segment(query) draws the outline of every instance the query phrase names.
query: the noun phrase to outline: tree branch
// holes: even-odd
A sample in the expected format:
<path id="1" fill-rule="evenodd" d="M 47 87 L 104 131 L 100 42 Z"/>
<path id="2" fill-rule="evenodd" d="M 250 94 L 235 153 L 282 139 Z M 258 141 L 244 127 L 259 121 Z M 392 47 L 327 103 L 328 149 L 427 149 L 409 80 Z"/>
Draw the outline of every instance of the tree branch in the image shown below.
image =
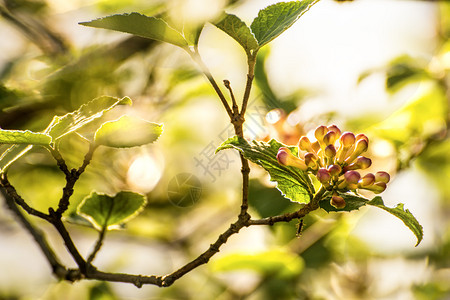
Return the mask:
<path id="1" fill-rule="evenodd" d="M 42 231 L 34 227 L 22 213 L 16 205 L 14 198 L 9 193 L 4 195 L 5 201 L 7 206 L 15 215 L 23 226 L 32 236 L 36 242 L 49 263 L 52 269 L 53 274 L 59 279 L 66 279 L 67 270 L 59 261 L 56 255 L 51 247 L 48 243 L 44 234 Z"/>

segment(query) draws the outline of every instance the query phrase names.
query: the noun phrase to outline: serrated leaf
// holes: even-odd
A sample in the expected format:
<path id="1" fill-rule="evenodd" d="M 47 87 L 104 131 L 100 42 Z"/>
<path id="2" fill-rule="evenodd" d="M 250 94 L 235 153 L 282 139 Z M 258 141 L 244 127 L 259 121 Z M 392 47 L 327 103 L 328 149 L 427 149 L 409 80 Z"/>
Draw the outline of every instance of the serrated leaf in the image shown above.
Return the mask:
<path id="1" fill-rule="evenodd" d="M 108 230 L 118 228 L 123 223 L 128 221 L 139 214 L 146 204 L 146 196 L 133 192 L 123 191 L 113 196 L 110 196 L 93 192 L 88 197 L 84 198 L 78 207 L 77 213 L 91 222 L 94 227 L 98 230 L 105 228 Z"/>
<path id="2" fill-rule="evenodd" d="M 232 14 L 225 14 L 225 16 L 218 22 L 214 24 L 216 26 L 227 34 L 234 39 L 243 47 L 247 54 L 251 54 L 251 50 L 252 51 L 258 48 L 258 43 L 251 31 L 249 27 L 238 17 Z"/>
<path id="3" fill-rule="evenodd" d="M 300 256 L 293 253 L 281 250 L 270 250 L 257 253 L 234 253 L 222 256 L 212 262 L 211 267 L 215 272 L 221 272 L 243 270 L 252 270 L 264 275 L 269 275 L 284 278 L 288 278 L 297 277 L 303 271 L 304 265 L 304 261 Z"/>
<path id="4" fill-rule="evenodd" d="M 345 207 L 341 209 L 338 209 L 334 207 L 330 204 L 331 194 L 327 197 L 323 197 L 325 198 L 319 202 L 319 206 L 323 209 L 328 212 L 334 212 L 345 211 L 349 212 L 354 210 L 358 210 L 361 207 L 366 205 L 369 200 L 363 197 L 358 196 L 349 194 L 340 194 L 341 197 L 343 197 L 346 203 Z"/>
<path id="5" fill-rule="evenodd" d="M 96 131 L 94 139 L 96 144 L 112 147 L 123 148 L 141 146 L 156 141 L 162 132 L 162 125 L 146 121 L 141 119 L 128 116 L 124 116 L 117 120 L 105 123 Z"/>
<path id="6" fill-rule="evenodd" d="M 423 238 L 423 229 L 417 220 L 409 210 L 404 208 L 404 204 L 400 203 L 394 208 L 390 208 L 385 206 L 383 201 L 381 197 L 378 196 L 366 203 L 369 205 L 375 206 L 380 208 L 390 213 L 398 218 L 403 221 L 403 222 L 414 234 L 417 238 L 416 247 L 420 243 Z"/>
<path id="7" fill-rule="evenodd" d="M 32 145 L 22 144 L 17 144 L 10 147 L 1 155 L 0 160 L 0 172 L 5 172 L 8 167 L 14 162 L 26 153 L 33 147 Z"/>
<path id="8" fill-rule="evenodd" d="M 234 148 L 238 150 L 243 154 L 245 158 L 263 167 L 270 174 L 270 180 L 277 183 L 277 189 L 288 199 L 294 202 L 303 203 L 309 203 L 314 192 L 314 188 L 307 174 L 297 168 L 284 166 L 278 163 L 276 156 L 280 147 L 286 147 L 286 146 L 273 139 L 267 143 L 253 140 L 251 145 L 245 139 L 235 136 L 224 142 L 216 151 L 216 153 L 224 149 Z M 291 147 L 292 151 L 295 153 L 295 147 Z"/>
<path id="9" fill-rule="evenodd" d="M 80 22 L 79 24 L 86 26 L 107 29 L 128 33 L 146 38 L 169 43 L 183 48 L 187 48 L 188 44 L 184 37 L 179 32 L 172 28 L 163 20 L 159 18 L 147 16 L 134 12 L 132 13 L 112 15 L 86 22 Z"/>
<path id="10" fill-rule="evenodd" d="M 0 129 L 0 144 L 16 144 L 39 145 L 49 145 L 52 140 L 50 136 L 46 134 L 42 133 L 33 132 L 28 130 L 25 131 L 21 130 L 6 130 Z"/>
<path id="11" fill-rule="evenodd" d="M 327 197 L 320 201 L 319 204 L 321 208 L 328 212 L 337 212 L 357 210 L 361 207 L 367 205 L 375 206 L 380 208 L 388 212 L 402 220 L 405 225 L 412 231 L 417 238 L 417 242 L 416 246 L 420 243 L 423 237 L 423 228 L 409 210 L 405 210 L 403 202 L 399 204 L 394 208 L 390 208 L 385 206 L 383 201 L 381 197 L 377 196 L 370 200 L 359 196 L 347 194 L 340 194 L 346 202 L 346 206 L 342 209 L 338 209 L 330 205 L 330 200 L 331 196 Z"/>
<path id="12" fill-rule="evenodd" d="M 102 116 L 104 112 L 108 111 L 118 105 L 131 105 L 131 99 L 127 97 L 120 99 L 115 97 L 103 96 L 94 99 L 91 101 L 83 105 L 77 110 L 62 116 L 55 116 L 50 124 L 45 131 L 45 133 L 51 136 L 53 142 L 61 137 L 79 129 L 96 119 Z"/>
<path id="13" fill-rule="evenodd" d="M 270 42 L 290 27 L 314 4 L 319 0 L 304 0 L 302 1 L 282 2 L 271 5 L 258 12 L 258 16 L 253 21 L 251 25 L 251 29 L 260 47 L 261 47 Z"/>

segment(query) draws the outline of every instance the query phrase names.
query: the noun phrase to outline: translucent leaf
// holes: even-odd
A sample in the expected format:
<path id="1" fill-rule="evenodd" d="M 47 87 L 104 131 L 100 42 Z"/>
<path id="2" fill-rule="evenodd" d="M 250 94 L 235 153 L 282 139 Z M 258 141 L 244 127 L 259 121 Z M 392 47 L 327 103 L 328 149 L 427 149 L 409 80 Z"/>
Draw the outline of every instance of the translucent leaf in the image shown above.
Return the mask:
<path id="1" fill-rule="evenodd" d="M 0 157 L 0 172 L 5 172 L 6 169 L 14 162 L 26 153 L 34 146 L 31 145 L 21 144 L 17 144 L 8 148 Z"/>
<path id="2" fill-rule="evenodd" d="M 423 238 L 423 229 L 417 220 L 413 215 L 408 209 L 404 210 L 404 204 L 400 203 L 394 208 L 390 208 L 385 206 L 383 201 L 381 197 L 377 196 L 366 204 L 378 207 L 390 213 L 403 221 L 404 224 L 414 233 L 417 238 L 416 247 L 420 243 Z"/>
<path id="3" fill-rule="evenodd" d="M 240 18 L 234 15 L 230 14 L 226 14 L 220 21 L 215 24 L 218 28 L 222 30 L 235 40 L 245 49 L 246 53 L 250 54 L 252 50 L 258 49 L 258 43 L 255 38 L 250 29 Z"/>
<path id="4" fill-rule="evenodd" d="M 185 48 L 189 46 L 184 37 L 177 31 L 172 28 L 162 19 L 143 15 L 135 12 L 127 14 L 118 14 L 105 17 L 86 22 L 80 22 L 81 25 L 118 31 L 128 33 L 142 37 L 169 43 Z"/>
<path id="5" fill-rule="evenodd" d="M 89 220 L 96 229 L 102 230 L 105 226 L 107 230 L 112 229 L 119 228 L 120 224 L 124 223 L 128 221 L 139 214 L 146 204 L 146 196 L 134 192 L 122 191 L 114 196 L 110 196 L 102 194 L 98 194 L 94 192 L 85 198 L 83 200 L 78 207 L 77 212 L 80 215 Z"/>
<path id="6" fill-rule="evenodd" d="M 117 120 L 105 123 L 96 131 L 94 139 L 97 144 L 112 147 L 122 148 L 139 146 L 151 143 L 157 140 L 162 132 L 162 125 L 146 121 L 141 119 L 128 116 L 124 116 Z"/>
<path id="7" fill-rule="evenodd" d="M 288 199 L 294 202 L 303 203 L 309 203 L 311 198 L 314 193 L 314 188 L 307 174 L 297 168 L 284 166 L 278 163 L 276 156 L 280 147 L 286 147 L 286 146 L 273 139 L 267 143 L 253 140 L 251 145 L 245 139 L 235 136 L 224 142 L 216 151 L 217 152 L 226 149 L 233 148 L 238 150 L 243 154 L 245 158 L 263 167 L 270 174 L 270 180 L 276 182 L 278 190 Z M 292 147 L 291 150 L 294 154 L 297 147 Z"/>
<path id="8" fill-rule="evenodd" d="M 83 105 L 77 110 L 62 116 L 55 116 L 50 124 L 44 132 L 53 138 L 53 142 L 61 137 L 79 129 L 89 123 L 103 115 L 103 113 L 113 108 L 118 105 L 131 105 L 131 99 L 127 97 L 121 99 L 108 96 L 102 96 L 91 101 Z"/>
<path id="9" fill-rule="evenodd" d="M 330 205 L 330 197 L 325 197 L 324 200 L 320 201 L 319 204 L 321 208 L 328 212 L 349 211 L 356 210 L 363 206 L 368 205 L 375 206 L 380 208 L 390 213 L 400 219 L 414 234 L 417 238 L 417 242 L 416 246 L 420 243 L 423 237 L 423 229 L 417 220 L 409 210 L 405 210 L 403 202 L 399 204 L 394 208 L 390 208 L 385 206 L 383 200 L 379 195 L 371 200 L 359 196 L 347 194 L 340 194 L 346 202 L 346 206 L 342 209 L 338 209 Z"/>
<path id="10" fill-rule="evenodd" d="M 253 21 L 251 25 L 251 29 L 256 39 L 261 47 L 270 42 L 294 24 L 298 19 L 302 15 L 314 4 L 319 0 L 304 0 L 302 1 L 282 2 L 271 5 L 258 12 L 258 16 Z"/>
<path id="11" fill-rule="evenodd" d="M 18 130 L 6 130 L 0 129 L 0 144 L 16 144 L 39 145 L 49 145 L 52 140 L 50 136 L 43 133 L 38 133 L 27 130 L 26 131 Z"/>
<path id="12" fill-rule="evenodd" d="M 222 256 L 212 262 L 211 266 L 213 270 L 221 272 L 243 270 L 251 270 L 264 275 L 276 276 L 284 278 L 290 278 L 297 277 L 303 271 L 304 265 L 303 259 L 301 257 L 294 253 L 281 250 L 271 250 L 257 253 L 235 253 Z"/>

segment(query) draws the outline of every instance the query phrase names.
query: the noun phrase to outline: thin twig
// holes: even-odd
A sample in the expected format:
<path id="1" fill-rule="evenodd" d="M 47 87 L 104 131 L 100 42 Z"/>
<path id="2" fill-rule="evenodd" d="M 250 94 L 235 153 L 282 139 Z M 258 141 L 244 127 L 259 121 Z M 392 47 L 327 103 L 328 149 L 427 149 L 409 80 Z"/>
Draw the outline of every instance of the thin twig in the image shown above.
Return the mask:
<path id="1" fill-rule="evenodd" d="M 29 232 L 36 242 L 49 263 L 55 276 L 60 279 L 66 278 L 67 271 L 65 267 L 60 263 L 56 255 L 50 245 L 49 245 L 43 232 L 33 226 L 18 208 L 15 203 L 15 198 L 8 194 L 9 195 L 4 195 L 5 201 L 8 207 L 16 216 L 28 232 Z"/>
<path id="2" fill-rule="evenodd" d="M 203 73 L 207 78 L 210 83 L 221 101 L 230 119 L 233 119 L 233 113 L 224 95 L 219 87 L 216 82 L 214 78 L 207 67 L 202 60 L 199 54 L 197 49 L 194 50 L 196 51 L 188 51 L 192 58 L 200 67 Z"/>
<path id="3" fill-rule="evenodd" d="M 8 195 L 29 214 L 40 218 L 48 221 L 50 217 L 46 214 L 35 209 L 29 206 L 22 197 L 18 194 L 16 190 L 10 183 L 7 177 L 7 173 L 4 173 L 0 175 L 0 182 L 3 187 Z"/>
<path id="4" fill-rule="evenodd" d="M 106 228 L 107 228 L 105 225 L 99 233 L 99 236 L 95 246 L 92 252 L 89 256 L 87 260 L 87 264 L 90 265 L 93 260 L 94 260 L 96 255 L 101 248 L 103 244 L 104 236 L 105 238 Z"/>
<path id="5" fill-rule="evenodd" d="M 52 218 L 50 221 L 56 229 L 62 238 L 65 244 L 68 251 L 72 256 L 82 274 L 86 274 L 86 262 L 79 252 L 70 236 L 61 219 L 61 216 L 51 208 L 49 210 L 50 215 Z"/>
<path id="6" fill-rule="evenodd" d="M 256 59 L 257 51 L 250 56 L 248 58 L 248 67 L 247 80 L 243 98 L 242 106 L 240 114 L 242 118 L 244 118 L 248 104 L 249 99 L 253 81 L 254 77 L 254 73 L 256 61 Z"/>
<path id="7" fill-rule="evenodd" d="M 231 99 L 232 99 L 232 108 L 234 116 L 239 114 L 239 111 L 237 103 L 233 92 L 231 87 L 230 82 L 229 80 L 223 80 L 225 87 L 229 90 Z"/>

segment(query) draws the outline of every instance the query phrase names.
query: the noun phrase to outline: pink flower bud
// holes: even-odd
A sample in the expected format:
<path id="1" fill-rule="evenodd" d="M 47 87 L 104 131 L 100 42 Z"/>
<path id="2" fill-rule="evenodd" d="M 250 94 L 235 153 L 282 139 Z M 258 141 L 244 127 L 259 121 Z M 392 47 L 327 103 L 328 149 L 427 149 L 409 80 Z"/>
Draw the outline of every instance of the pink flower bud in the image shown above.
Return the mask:
<path id="1" fill-rule="evenodd" d="M 324 135 L 323 139 L 323 143 L 326 145 L 330 145 L 334 144 L 338 137 L 337 136 L 336 132 L 332 131 L 330 131 Z"/>
<path id="2" fill-rule="evenodd" d="M 323 138 L 328 131 L 328 128 L 326 126 L 322 125 L 322 126 L 317 127 L 314 134 L 317 140 L 317 141 L 321 142 L 323 139 Z"/>
<path id="3" fill-rule="evenodd" d="M 314 170 L 318 168 L 318 162 L 317 164 L 318 157 L 314 154 L 309 152 L 305 154 L 305 158 L 304 158 L 306 166 Z"/>
<path id="4" fill-rule="evenodd" d="M 371 173 L 367 173 L 369 174 L 364 175 L 359 182 L 359 187 L 364 187 L 369 186 L 373 184 L 374 184 L 375 180 L 375 175 Z"/>
<path id="5" fill-rule="evenodd" d="M 304 151 L 313 152 L 314 152 L 312 148 L 311 143 L 308 137 L 304 136 L 302 136 L 299 141 L 298 145 L 300 150 Z"/>
<path id="6" fill-rule="evenodd" d="M 338 165 L 330 165 L 328 168 L 329 173 L 334 177 L 338 177 L 340 174 L 342 170 L 342 168 Z"/>
<path id="7" fill-rule="evenodd" d="M 334 158 L 336 155 L 336 150 L 334 146 L 335 145 L 330 144 L 324 149 L 324 153 L 326 157 L 330 158 Z"/>
<path id="8" fill-rule="evenodd" d="M 341 209 L 345 207 L 346 205 L 345 200 L 340 196 L 336 194 L 337 195 L 333 195 L 330 201 L 330 204 L 334 207 L 338 209 Z"/>
<path id="9" fill-rule="evenodd" d="M 328 185 L 331 179 L 331 176 L 328 170 L 323 168 L 320 168 L 318 171 L 316 176 L 319 181 L 320 182 L 325 185 Z"/>
<path id="10" fill-rule="evenodd" d="M 370 167 L 372 163 L 371 159 L 368 158 L 363 156 L 359 156 L 354 163 L 344 167 L 345 172 L 346 171 L 362 169 L 366 169 Z"/>
<path id="11" fill-rule="evenodd" d="M 340 139 L 340 143 L 342 146 L 342 147 L 347 149 L 351 147 L 355 142 L 356 139 L 354 134 L 350 132 L 345 132 L 341 135 Z"/>
<path id="12" fill-rule="evenodd" d="M 375 181 L 377 182 L 381 182 L 388 183 L 390 180 L 390 176 L 387 172 L 381 171 L 380 171 L 375 174 Z"/>
<path id="13" fill-rule="evenodd" d="M 364 134 L 359 134 L 355 136 L 356 140 L 356 141 L 365 140 L 367 143 L 368 145 L 369 141 L 368 137 Z"/>
<path id="14" fill-rule="evenodd" d="M 382 192 L 387 188 L 386 183 L 382 182 L 377 182 L 370 186 L 365 187 L 361 187 L 368 190 L 369 190 L 377 194 L 381 193 Z"/>
<path id="15" fill-rule="evenodd" d="M 341 135 L 341 130 L 335 125 L 331 125 L 329 126 L 328 127 L 328 131 L 332 131 L 336 133 L 338 139 Z"/>
<path id="16" fill-rule="evenodd" d="M 312 146 L 313 151 L 316 153 L 318 153 L 318 152 L 321 148 L 319 143 L 320 142 L 316 141 L 314 142 L 313 142 L 311 146 Z"/>
<path id="17" fill-rule="evenodd" d="M 306 172 L 307 168 L 307 167 L 304 161 L 297 157 L 293 155 L 289 149 L 285 147 L 281 147 L 278 151 L 277 155 L 277 159 L 280 164 L 287 166 L 291 166 L 296 167 Z"/>
<path id="18" fill-rule="evenodd" d="M 348 171 L 344 173 L 344 177 L 347 184 L 357 184 L 361 177 L 360 173 L 356 171 L 352 170 L 353 171 Z"/>
<path id="19" fill-rule="evenodd" d="M 355 148 L 353 151 L 353 152 L 345 161 L 346 163 L 350 163 L 361 154 L 366 151 L 368 147 L 368 142 L 364 139 L 360 139 L 362 140 L 357 141 Z"/>

